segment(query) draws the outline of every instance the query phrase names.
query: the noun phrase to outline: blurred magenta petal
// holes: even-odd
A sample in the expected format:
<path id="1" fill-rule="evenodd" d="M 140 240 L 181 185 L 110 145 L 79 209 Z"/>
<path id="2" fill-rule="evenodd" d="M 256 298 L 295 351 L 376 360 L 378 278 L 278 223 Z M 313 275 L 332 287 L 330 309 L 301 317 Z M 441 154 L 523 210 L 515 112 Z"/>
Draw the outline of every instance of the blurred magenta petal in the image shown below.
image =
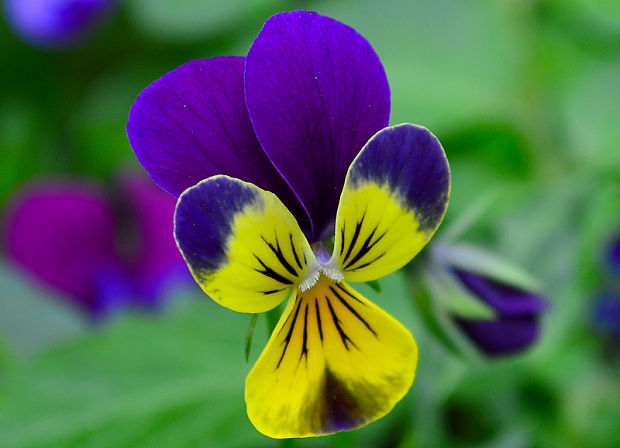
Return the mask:
<path id="1" fill-rule="evenodd" d="M 78 183 L 51 183 L 41 184 L 17 195 L 6 217 L 5 242 L 8 257 L 44 285 L 60 293 L 84 308 L 94 317 L 108 315 L 118 309 L 136 306 L 152 308 L 161 304 L 173 286 L 194 284 L 173 238 L 173 217 L 176 199 L 159 189 L 146 175 L 124 175 L 120 181 L 120 194 L 111 201 L 102 192 Z M 122 220 L 118 214 L 123 209 Z"/>
<path id="2" fill-rule="evenodd" d="M 131 109 L 127 126 L 127 133 L 132 147 L 138 159 L 156 183 L 173 195 L 178 197 L 183 191 L 208 177 L 218 174 L 224 174 L 250 182 L 275 193 L 286 204 L 303 226 L 308 220 L 299 202 L 269 160 L 257 140 L 246 108 L 243 87 L 244 57 L 221 57 L 208 60 L 195 60 L 181 66 L 154 82 L 139 95 Z"/>
<path id="3" fill-rule="evenodd" d="M 539 334 L 538 317 L 548 306 L 541 296 L 506 285 L 474 273 L 458 269 L 455 273 L 462 286 L 473 295 L 492 307 L 497 314 L 497 318 L 493 320 L 481 320 L 456 318 L 457 323 L 477 346 L 488 355 L 495 356 L 506 355 L 526 349 L 536 340 Z"/>
<path id="4" fill-rule="evenodd" d="M 169 287 L 179 283 L 193 282 L 191 275 L 176 245 L 173 235 L 173 218 L 176 200 L 158 187 L 147 177 L 143 175 L 127 175 L 121 181 L 122 190 L 125 194 L 126 208 L 132 214 L 138 239 L 132 259 L 132 273 L 136 285 L 137 297 L 150 306 L 161 302 L 162 297 Z"/>
<path id="5" fill-rule="evenodd" d="M 109 10 L 115 0 L 5 0 L 5 10 L 8 22 L 11 26 L 23 39 L 36 45 L 47 47 L 56 47 L 69 46 L 78 42 L 92 32 Z"/>
<path id="6" fill-rule="evenodd" d="M 116 220 L 111 204 L 99 191 L 83 185 L 53 184 L 34 188 L 20 195 L 9 211 L 5 226 L 5 242 L 8 255 L 16 262 L 45 285 L 61 292 L 73 298 L 82 306 L 90 310 L 106 307 L 98 302 L 100 297 L 96 279 L 104 273 L 118 270 L 119 260 L 115 251 Z"/>
<path id="7" fill-rule="evenodd" d="M 295 11 L 275 15 L 266 22 L 253 44 L 246 59 L 245 92 L 248 109 L 256 135 L 266 153 L 302 202 L 311 219 L 313 227 L 311 242 L 331 237 L 339 198 L 347 170 L 353 159 L 370 137 L 389 123 L 390 93 L 385 72 L 376 54 L 368 42 L 352 28 L 330 18 L 306 11 Z"/>

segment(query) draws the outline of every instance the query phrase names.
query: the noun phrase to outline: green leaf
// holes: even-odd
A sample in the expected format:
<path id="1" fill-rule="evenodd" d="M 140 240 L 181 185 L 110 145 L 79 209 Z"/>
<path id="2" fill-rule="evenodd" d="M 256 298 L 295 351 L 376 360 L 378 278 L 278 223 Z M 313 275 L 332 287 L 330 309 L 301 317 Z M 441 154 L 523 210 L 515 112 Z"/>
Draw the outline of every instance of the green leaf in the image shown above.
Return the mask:
<path id="1" fill-rule="evenodd" d="M 0 431 L 4 445 L 16 448 L 29 448 L 123 446 L 156 446 L 162 448 L 185 446 L 264 446 L 270 442 L 253 428 L 246 415 L 243 393 L 247 365 L 237 354 L 244 341 L 247 325 L 245 315 L 227 310 L 209 301 L 194 300 L 181 303 L 176 302 L 170 312 L 156 316 L 127 316 L 56 347 L 38 357 L 13 368 L 3 376 L 0 391 Z M 256 343 L 265 343 L 265 336 L 258 333 Z"/>
<path id="2" fill-rule="evenodd" d="M 378 280 L 374 280 L 372 281 L 364 282 L 369 286 L 373 289 L 374 292 L 381 293 L 381 286 Z"/>
<path id="3" fill-rule="evenodd" d="M 246 338 L 245 349 L 245 356 L 246 362 L 249 362 L 249 358 L 252 342 L 255 329 L 257 320 L 258 320 L 259 314 L 253 314 L 251 319 Z"/>

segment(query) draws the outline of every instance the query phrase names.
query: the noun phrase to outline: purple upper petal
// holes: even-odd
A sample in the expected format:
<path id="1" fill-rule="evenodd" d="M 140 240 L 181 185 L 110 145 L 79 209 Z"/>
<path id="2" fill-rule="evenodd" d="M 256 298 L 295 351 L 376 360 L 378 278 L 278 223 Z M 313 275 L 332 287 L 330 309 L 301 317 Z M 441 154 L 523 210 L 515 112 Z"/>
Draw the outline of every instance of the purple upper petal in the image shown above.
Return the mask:
<path id="1" fill-rule="evenodd" d="M 97 191 L 84 186 L 55 184 L 43 186 L 22 194 L 7 214 L 5 230 L 5 244 L 8 256 L 45 284 L 66 294 L 93 312 L 107 307 L 99 301 L 111 295 L 101 296 L 98 284 L 110 274 L 114 277 L 117 293 L 126 296 L 131 293 L 123 289 L 127 286 L 115 249 L 115 237 L 116 223 L 111 204 Z"/>
<path id="2" fill-rule="evenodd" d="M 505 355 L 525 349 L 536 340 L 539 333 L 538 315 L 547 308 L 546 302 L 538 295 L 512 287 L 470 272 L 459 269 L 454 269 L 455 274 L 465 288 L 492 307 L 497 312 L 498 317 L 492 321 L 457 318 L 456 322 L 484 353 L 495 356 Z"/>
<path id="3" fill-rule="evenodd" d="M 177 197 L 186 189 L 204 179 L 217 174 L 225 174 L 257 185 L 276 194 L 298 219 L 302 228 L 308 227 L 308 219 L 299 202 L 266 156 L 256 138 L 247 112 L 243 90 L 244 57 L 222 57 L 213 59 L 192 61 L 181 66 L 154 82 L 139 95 L 131 109 L 127 126 L 127 133 L 132 147 L 138 159 L 156 183 L 173 195 Z"/>
<path id="4" fill-rule="evenodd" d="M 108 11 L 115 0 L 5 0 L 5 9 L 8 20 L 11 25 L 24 39 L 41 46 L 65 46 L 74 43 L 90 31 Z"/>
<path id="5" fill-rule="evenodd" d="M 390 105 L 389 85 L 383 68 L 376 54 L 368 42 L 353 29 L 332 19 L 311 12 L 295 11 L 275 15 L 266 22 L 251 48 L 246 59 L 245 88 L 247 107 L 258 139 L 266 153 L 302 202 L 312 221 L 313 228 L 311 242 L 333 236 L 333 227 L 339 198 L 347 170 L 353 159 L 370 137 L 388 124 Z"/>
<path id="6" fill-rule="evenodd" d="M 173 219 L 176 200 L 159 188 L 145 175 L 127 175 L 121 181 L 122 190 L 125 194 L 124 200 L 134 222 L 134 230 L 139 241 L 132 261 L 133 267 L 132 272 L 138 298 L 146 305 L 155 305 L 161 300 L 167 287 L 177 283 L 195 284 L 181 255 L 174 240 L 173 231 Z"/>

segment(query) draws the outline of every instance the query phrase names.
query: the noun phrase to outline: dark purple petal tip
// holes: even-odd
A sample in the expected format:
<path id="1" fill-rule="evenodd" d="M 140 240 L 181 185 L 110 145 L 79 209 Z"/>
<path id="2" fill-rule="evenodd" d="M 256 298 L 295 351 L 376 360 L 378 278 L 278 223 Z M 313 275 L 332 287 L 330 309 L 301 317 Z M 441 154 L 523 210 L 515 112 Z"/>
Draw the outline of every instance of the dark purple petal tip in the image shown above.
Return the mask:
<path id="1" fill-rule="evenodd" d="M 175 211 L 174 226 L 175 237 L 179 247 L 192 271 L 197 274 L 215 271 L 227 261 L 226 248 L 226 243 L 232 232 L 232 227 L 235 215 L 242 211 L 247 205 L 253 203 L 257 198 L 256 190 L 235 180 L 225 176 L 211 178 L 189 189 L 180 197 Z"/>
<path id="2" fill-rule="evenodd" d="M 353 184 L 360 182 L 371 182 L 381 185 L 386 184 L 406 202 L 405 206 L 415 211 L 415 216 L 419 223 L 419 231 L 433 231 L 439 226 L 447 208 L 450 190 L 450 169 L 444 151 L 436 137 L 425 128 L 410 124 L 402 124 L 384 129 L 376 134 L 368 143 L 364 150 L 355 161 L 349 173 L 350 179 Z"/>
<path id="3" fill-rule="evenodd" d="M 311 241 L 333 236 L 332 229 L 340 194 L 349 165 L 370 137 L 388 124 L 390 107 L 390 92 L 386 75 L 378 57 L 368 42 L 352 28 L 330 18 L 308 11 L 294 11 L 275 15 L 267 20 L 248 53 L 245 70 L 245 93 L 247 106 L 255 132 L 264 150 L 300 200 L 310 216 L 313 226 Z"/>

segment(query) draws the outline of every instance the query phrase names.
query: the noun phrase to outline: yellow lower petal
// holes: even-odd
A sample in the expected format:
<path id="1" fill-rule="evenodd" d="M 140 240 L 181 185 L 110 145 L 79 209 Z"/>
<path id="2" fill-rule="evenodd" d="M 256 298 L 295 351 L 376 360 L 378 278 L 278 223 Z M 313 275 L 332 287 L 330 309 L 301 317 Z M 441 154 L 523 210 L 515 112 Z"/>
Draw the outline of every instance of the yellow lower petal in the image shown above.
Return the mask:
<path id="1" fill-rule="evenodd" d="M 414 379 L 417 360 L 417 348 L 411 333 L 392 317 L 362 296 L 345 283 L 336 283 L 323 275 L 314 287 L 291 298 L 287 307 L 262 354 L 246 379 L 245 399 L 249 418 L 258 430 L 269 437 L 278 438 L 316 436 L 360 427 L 386 415 L 408 391 Z"/>

